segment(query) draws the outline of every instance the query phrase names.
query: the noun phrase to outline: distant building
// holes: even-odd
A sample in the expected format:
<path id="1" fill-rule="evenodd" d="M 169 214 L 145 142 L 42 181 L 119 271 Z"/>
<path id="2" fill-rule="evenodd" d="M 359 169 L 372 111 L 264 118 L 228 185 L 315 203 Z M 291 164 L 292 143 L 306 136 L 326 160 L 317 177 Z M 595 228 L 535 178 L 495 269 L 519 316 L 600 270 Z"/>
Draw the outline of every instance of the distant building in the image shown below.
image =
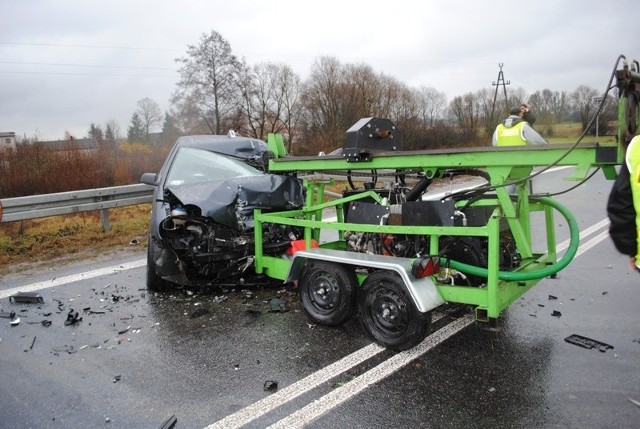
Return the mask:
<path id="1" fill-rule="evenodd" d="M 0 132 L 0 150 L 7 149 L 15 149 L 16 147 L 16 141 L 15 132 Z"/>
<path id="2" fill-rule="evenodd" d="M 92 138 L 86 138 L 78 139 L 72 138 L 68 140 L 42 141 L 37 143 L 42 147 L 55 152 L 61 152 L 80 151 L 86 153 L 90 153 L 97 152 L 99 148 L 99 145 L 96 139 L 91 137 Z"/>

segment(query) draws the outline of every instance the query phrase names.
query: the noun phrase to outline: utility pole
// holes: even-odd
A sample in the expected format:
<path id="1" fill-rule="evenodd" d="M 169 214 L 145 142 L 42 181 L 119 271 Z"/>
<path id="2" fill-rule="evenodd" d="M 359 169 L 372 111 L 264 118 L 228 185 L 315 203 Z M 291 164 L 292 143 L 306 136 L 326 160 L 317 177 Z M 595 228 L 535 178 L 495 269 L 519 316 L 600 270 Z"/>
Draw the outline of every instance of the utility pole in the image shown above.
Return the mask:
<path id="1" fill-rule="evenodd" d="M 510 85 L 510 81 L 505 81 L 504 77 L 503 68 L 503 63 L 499 63 L 499 70 L 497 82 L 493 81 L 491 85 L 496 87 L 494 94 L 494 96 L 491 114 L 490 123 L 493 127 L 494 121 L 494 114 L 497 97 L 498 91 L 500 86 L 503 86 L 505 105 L 505 109 L 508 113 L 509 108 L 507 104 L 508 102 L 507 94 L 506 89 L 506 85 Z"/>

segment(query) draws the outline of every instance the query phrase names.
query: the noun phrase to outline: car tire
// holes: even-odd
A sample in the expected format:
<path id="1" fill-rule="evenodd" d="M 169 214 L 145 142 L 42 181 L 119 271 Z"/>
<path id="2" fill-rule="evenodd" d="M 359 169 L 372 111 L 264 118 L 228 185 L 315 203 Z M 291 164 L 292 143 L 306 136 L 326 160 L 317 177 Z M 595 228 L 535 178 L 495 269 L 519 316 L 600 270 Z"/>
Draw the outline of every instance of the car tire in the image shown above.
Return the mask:
<path id="1" fill-rule="evenodd" d="M 156 272 L 156 266 L 155 257 L 156 247 L 150 235 L 148 240 L 147 255 L 147 264 L 146 279 L 147 289 L 154 291 L 163 291 L 167 289 L 167 282 L 160 277 Z"/>

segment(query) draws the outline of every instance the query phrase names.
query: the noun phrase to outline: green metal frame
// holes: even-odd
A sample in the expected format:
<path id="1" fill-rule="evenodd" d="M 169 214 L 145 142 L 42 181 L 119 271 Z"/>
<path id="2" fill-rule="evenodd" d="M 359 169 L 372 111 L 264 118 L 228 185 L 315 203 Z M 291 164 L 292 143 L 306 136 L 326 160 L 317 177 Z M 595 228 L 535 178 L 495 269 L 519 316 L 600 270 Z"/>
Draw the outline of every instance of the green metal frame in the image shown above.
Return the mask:
<path id="1" fill-rule="evenodd" d="M 365 198 L 381 201 L 377 193 L 370 191 L 325 202 L 325 189 L 333 180 L 305 180 L 306 204 L 302 209 L 273 213 L 255 211 L 256 271 L 277 279 L 286 279 L 291 262 L 286 259 L 264 255 L 262 251 L 262 225 L 266 223 L 296 226 L 304 229 L 304 238 L 309 249 L 313 240 L 319 241 L 322 230 L 350 231 L 430 236 L 430 252 L 436 255 L 440 236 L 486 237 L 488 241 L 488 262 L 485 287 L 456 286 L 435 282 L 442 297 L 449 302 L 469 304 L 476 307 L 476 317 L 480 320 L 496 319 L 501 312 L 544 277 L 563 269 L 573 256 L 569 256 L 563 264 L 559 264 L 555 241 L 554 208 L 562 207 L 548 199 L 545 203 L 531 197 L 527 189 L 534 167 L 575 165 L 573 180 L 584 178 L 592 168 L 600 167 L 607 177 L 622 160 L 617 145 L 580 145 L 576 147 L 549 145 L 542 147 L 473 148 L 464 152 L 449 150 L 376 153 L 365 161 L 352 162 L 339 156 L 303 157 L 287 157 L 280 135 L 270 134 L 268 141 L 269 148 L 276 156 L 269 162 L 269 172 L 298 174 L 321 172 L 329 177 L 332 172 L 367 170 L 402 170 L 419 171 L 429 178 L 443 177 L 448 169 L 483 169 L 488 175 L 490 184 L 496 187 L 495 196 L 474 202 L 470 206 L 487 206 L 493 208 L 489 221 L 484 226 L 427 226 L 377 225 L 346 223 L 343 216 L 343 209 L 349 202 Z M 499 261 L 501 224 L 506 223 L 513 236 L 516 247 L 522 259 L 520 267 L 513 272 L 503 273 L 499 272 Z M 546 249 L 539 251 L 533 250 L 531 233 L 532 215 L 535 211 L 543 213 L 546 232 Z M 346 246 L 343 239 L 319 244 L 323 248 L 344 250 Z M 513 199 L 503 185 L 517 183 L 517 196 Z M 561 210 L 570 223 L 576 222 L 566 210 Z M 459 206 L 467 201 L 458 201 Z"/>

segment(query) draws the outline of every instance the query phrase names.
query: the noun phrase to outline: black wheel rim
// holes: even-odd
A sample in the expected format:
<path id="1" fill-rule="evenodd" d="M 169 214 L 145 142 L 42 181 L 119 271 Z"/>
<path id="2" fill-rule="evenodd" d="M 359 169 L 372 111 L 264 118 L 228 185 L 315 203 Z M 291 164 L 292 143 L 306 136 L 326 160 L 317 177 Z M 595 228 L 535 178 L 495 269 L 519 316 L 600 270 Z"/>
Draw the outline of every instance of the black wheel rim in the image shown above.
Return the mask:
<path id="1" fill-rule="evenodd" d="M 334 311 L 339 302 L 339 298 L 340 292 L 338 282 L 334 276 L 327 272 L 316 272 L 309 280 L 309 287 L 307 290 L 307 294 L 308 300 L 317 311 L 322 314 L 326 314 Z"/>
<path id="2" fill-rule="evenodd" d="M 401 336 L 407 330 L 409 318 L 407 305 L 404 299 L 394 291 L 386 288 L 379 288 L 368 295 L 366 304 L 371 321 L 377 330 L 381 332 L 386 337 L 393 338 Z"/>

